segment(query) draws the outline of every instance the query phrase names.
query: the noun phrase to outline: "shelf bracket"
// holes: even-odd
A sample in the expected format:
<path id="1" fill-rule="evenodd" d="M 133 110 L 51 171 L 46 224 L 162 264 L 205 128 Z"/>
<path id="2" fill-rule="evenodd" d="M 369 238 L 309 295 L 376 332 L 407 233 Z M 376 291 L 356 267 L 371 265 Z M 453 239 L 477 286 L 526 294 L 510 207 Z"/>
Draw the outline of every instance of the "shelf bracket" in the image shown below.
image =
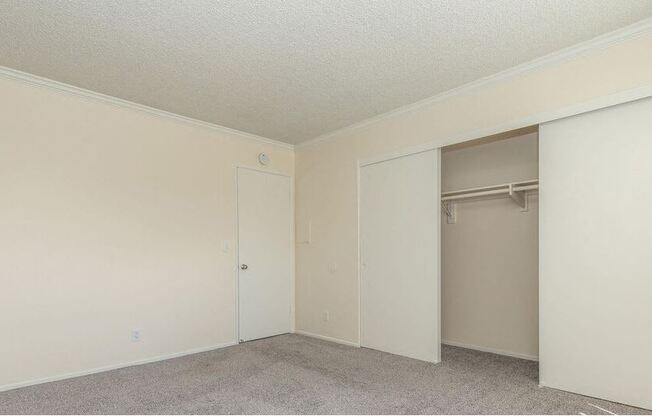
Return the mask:
<path id="1" fill-rule="evenodd" d="M 521 211 L 524 212 L 528 211 L 528 207 L 526 191 L 514 191 L 514 184 L 509 184 L 509 195 L 512 200 L 521 207 Z"/>
<path id="2" fill-rule="evenodd" d="M 455 224 L 456 222 L 456 206 L 453 202 L 449 201 L 442 201 L 442 208 L 447 217 L 447 224 Z"/>

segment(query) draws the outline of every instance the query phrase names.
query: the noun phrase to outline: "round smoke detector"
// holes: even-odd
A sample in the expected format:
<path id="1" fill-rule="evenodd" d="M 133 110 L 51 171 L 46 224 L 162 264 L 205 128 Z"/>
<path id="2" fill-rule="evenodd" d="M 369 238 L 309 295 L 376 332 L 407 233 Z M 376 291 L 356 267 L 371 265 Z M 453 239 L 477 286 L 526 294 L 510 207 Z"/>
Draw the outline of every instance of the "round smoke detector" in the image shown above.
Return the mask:
<path id="1" fill-rule="evenodd" d="M 270 163 L 270 159 L 268 155 L 264 153 L 260 153 L 258 156 L 258 160 L 260 164 L 265 166 L 269 164 Z"/>

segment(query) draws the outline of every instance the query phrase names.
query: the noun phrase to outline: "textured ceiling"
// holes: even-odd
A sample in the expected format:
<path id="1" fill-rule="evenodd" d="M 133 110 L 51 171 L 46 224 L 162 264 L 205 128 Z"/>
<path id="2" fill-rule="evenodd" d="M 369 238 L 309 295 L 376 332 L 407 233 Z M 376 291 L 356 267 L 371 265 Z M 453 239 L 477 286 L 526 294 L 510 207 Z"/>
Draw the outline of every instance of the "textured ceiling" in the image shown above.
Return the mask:
<path id="1" fill-rule="evenodd" d="M 274 139 L 296 143 L 394 109 L 635 22 L 652 15 L 652 0 L 452 0 L 426 1 L 412 0 L 194 1 L 190 0 L 108 1 L 0 0 L 0 64 L 5 66 L 149 106 Z"/>

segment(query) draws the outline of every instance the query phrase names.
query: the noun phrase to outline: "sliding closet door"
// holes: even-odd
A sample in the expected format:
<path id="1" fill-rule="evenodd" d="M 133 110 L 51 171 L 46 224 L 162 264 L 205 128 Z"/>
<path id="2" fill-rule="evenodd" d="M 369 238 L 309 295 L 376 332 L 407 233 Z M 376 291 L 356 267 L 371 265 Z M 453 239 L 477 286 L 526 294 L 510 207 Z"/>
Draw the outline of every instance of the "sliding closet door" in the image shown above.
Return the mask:
<path id="1" fill-rule="evenodd" d="M 540 381 L 543 385 L 641 407 L 652 409 L 652 99 L 646 99 L 545 124 L 540 129 Z"/>
<path id="2" fill-rule="evenodd" d="M 439 172 L 438 151 L 432 150 L 368 165 L 360 168 L 361 330 L 361 346 L 432 362 L 439 361 Z"/>

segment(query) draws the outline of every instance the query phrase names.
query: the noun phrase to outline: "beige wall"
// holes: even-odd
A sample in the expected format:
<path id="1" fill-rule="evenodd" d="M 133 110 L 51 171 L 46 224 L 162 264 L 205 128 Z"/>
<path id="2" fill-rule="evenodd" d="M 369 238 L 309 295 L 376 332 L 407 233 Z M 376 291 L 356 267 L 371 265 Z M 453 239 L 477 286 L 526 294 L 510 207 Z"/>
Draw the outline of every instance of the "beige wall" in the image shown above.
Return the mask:
<path id="1" fill-rule="evenodd" d="M 550 113 L 639 87 L 652 85 L 652 34 L 645 33 L 625 41 L 613 43 L 598 50 L 584 52 L 571 58 L 464 91 L 421 107 L 354 129 L 341 132 L 328 140 L 296 148 L 296 214 L 299 227 L 311 220 L 312 226 L 312 244 L 297 245 L 297 329 L 352 342 L 358 342 L 357 219 L 357 161 L 425 143 L 448 143 L 452 140 L 503 126 L 519 127 L 519 120 L 535 119 L 537 114 Z M 321 317 L 324 310 L 330 310 L 330 320 L 324 321 Z"/>
<path id="2" fill-rule="evenodd" d="M 538 202 L 537 193 L 528 196 L 528 211 L 524 212 L 509 198 L 485 199 L 455 203 L 457 223 L 448 225 L 446 214 L 442 215 L 441 242 L 442 326 L 442 339 L 444 343 L 472 347 L 530 358 L 538 357 Z M 442 187 L 444 192 L 466 188 L 529 180 L 538 178 L 538 149 L 537 132 L 527 135 L 442 153 Z"/>
<path id="3" fill-rule="evenodd" d="M 292 150 L 158 116 L 12 80 L 0 79 L 0 324 L 0 387 L 175 353 L 221 345 L 235 341 L 235 190 L 234 165 L 239 164 L 255 166 L 257 154 L 263 150 L 271 156 L 271 169 L 293 174 L 294 163 Z M 142 341 L 133 344 L 130 340 L 131 329 L 142 329 Z M 222 241 L 231 241 L 231 251 L 223 254 Z"/>

